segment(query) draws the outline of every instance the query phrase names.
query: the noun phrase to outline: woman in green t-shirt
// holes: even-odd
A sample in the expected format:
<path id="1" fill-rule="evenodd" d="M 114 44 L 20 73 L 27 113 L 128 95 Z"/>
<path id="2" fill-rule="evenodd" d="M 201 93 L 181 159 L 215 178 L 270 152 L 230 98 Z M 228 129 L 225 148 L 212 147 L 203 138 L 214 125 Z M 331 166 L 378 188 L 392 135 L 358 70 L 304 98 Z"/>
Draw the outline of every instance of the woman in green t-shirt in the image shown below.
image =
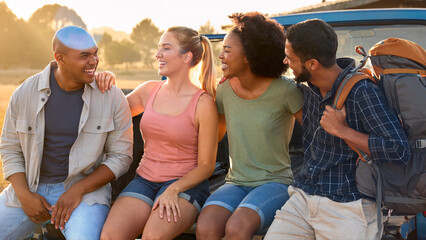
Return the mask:
<path id="1" fill-rule="evenodd" d="M 225 236 L 229 239 L 251 239 L 254 234 L 264 234 L 274 218 L 275 211 L 282 207 L 289 197 L 287 191 L 288 185 L 293 182 L 288 149 L 295 118 L 301 123 L 303 100 L 303 95 L 293 81 L 281 76 L 288 66 L 283 63 L 284 55 L 285 38 L 283 27 L 274 20 L 266 18 L 261 14 L 256 12 L 243 14 L 239 13 L 230 16 L 234 25 L 225 37 L 222 52 L 219 57 L 222 62 L 222 68 L 224 79 L 217 89 L 216 100 L 219 113 L 221 139 L 227 130 L 230 153 L 230 167 L 225 184 L 215 191 L 206 202 L 197 223 L 197 239 L 220 239 Z"/>

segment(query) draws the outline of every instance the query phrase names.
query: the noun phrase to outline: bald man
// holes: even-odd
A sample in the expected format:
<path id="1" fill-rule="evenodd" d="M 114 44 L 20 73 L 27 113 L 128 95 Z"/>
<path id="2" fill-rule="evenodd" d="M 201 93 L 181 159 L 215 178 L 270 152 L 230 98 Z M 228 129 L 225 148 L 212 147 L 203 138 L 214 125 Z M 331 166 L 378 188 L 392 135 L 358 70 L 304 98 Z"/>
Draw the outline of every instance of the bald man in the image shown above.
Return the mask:
<path id="1" fill-rule="evenodd" d="M 102 227 L 109 211 L 111 191 L 109 182 L 119 177 L 127 171 L 132 159 L 132 134 L 130 109 L 122 92 L 117 88 L 102 94 L 94 81 L 95 77 L 100 78 L 112 78 L 111 73 L 95 74 L 99 60 L 96 42 L 86 30 L 73 26 L 68 26 L 57 31 L 52 42 L 55 59 L 41 72 L 27 79 L 16 89 L 11 98 L 6 114 L 1 138 L 0 151 L 5 179 L 11 183 L 0 195 L 0 239 L 22 239 L 29 235 L 43 223 L 50 220 L 56 227 L 61 229 L 66 239 L 99 239 Z"/>

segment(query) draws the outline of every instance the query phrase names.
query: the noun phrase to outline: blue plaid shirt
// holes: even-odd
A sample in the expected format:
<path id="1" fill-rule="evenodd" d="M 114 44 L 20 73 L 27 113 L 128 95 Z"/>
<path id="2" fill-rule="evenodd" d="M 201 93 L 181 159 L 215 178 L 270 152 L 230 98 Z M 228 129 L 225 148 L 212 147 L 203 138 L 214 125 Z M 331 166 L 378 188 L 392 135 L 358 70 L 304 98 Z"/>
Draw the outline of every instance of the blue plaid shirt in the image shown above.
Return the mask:
<path id="1" fill-rule="evenodd" d="M 362 197 L 358 191 L 355 179 L 356 160 L 358 156 L 343 140 L 328 133 L 321 128 L 319 123 L 326 105 L 332 105 L 337 88 L 343 79 L 355 65 L 354 60 L 343 57 L 336 62 L 343 70 L 328 93 L 322 98 L 319 88 L 311 84 L 306 85 L 300 84 L 304 94 L 303 121 L 303 131 L 304 163 L 301 171 L 295 179 L 293 185 L 312 195 L 324 196 L 334 201 L 343 202 L 355 201 Z M 409 160 L 409 147 L 402 127 L 397 117 L 387 105 L 384 97 L 378 86 L 368 80 L 362 80 L 353 87 L 345 103 L 347 115 L 346 119 L 348 126 L 358 131 L 369 135 L 368 144 L 373 160 L 377 161 L 404 164 Z M 314 153 L 314 158 L 311 153 L 311 146 Z"/>

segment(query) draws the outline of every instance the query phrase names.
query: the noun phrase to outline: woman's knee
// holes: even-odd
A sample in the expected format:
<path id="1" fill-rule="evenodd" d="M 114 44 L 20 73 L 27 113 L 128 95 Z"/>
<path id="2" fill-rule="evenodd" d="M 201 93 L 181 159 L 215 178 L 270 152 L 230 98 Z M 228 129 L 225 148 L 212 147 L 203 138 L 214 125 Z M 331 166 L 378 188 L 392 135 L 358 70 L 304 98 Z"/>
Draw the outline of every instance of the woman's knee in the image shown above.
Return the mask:
<path id="1" fill-rule="evenodd" d="M 251 240 L 251 236 L 255 233 L 256 229 L 253 229 L 242 223 L 243 221 L 237 222 L 239 221 L 229 221 L 227 222 L 225 230 L 227 239 L 246 239 L 250 238 Z"/>
<path id="2" fill-rule="evenodd" d="M 142 240 L 156 240 L 165 239 L 164 236 L 163 236 L 161 231 L 151 231 L 147 229 L 144 229 L 144 231 L 142 235 Z"/>
<path id="3" fill-rule="evenodd" d="M 256 233 L 259 228 L 261 224 L 260 218 L 257 213 L 250 209 L 242 208 L 238 208 L 234 213 L 227 222 L 225 229 L 227 238 L 244 239 Z"/>
<path id="4" fill-rule="evenodd" d="M 215 239 L 222 238 L 224 235 L 224 231 L 223 227 L 219 226 L 219 225 L 215 219 L 211 218 L 201 215 L 200 216 L 197 221 L 196 226 L 196 235 L 197 239 Z"/>
<path id="5" fill-rule="evenodd" d="M 101 235 L 100 240 L 112 240 L 119 239 L 119 236 L 116 236 L 112 233 L 108 231 L 102 231 Z"/>
<path id="6" fill-rule="evenodd" d="M 123 232 L 118 229 L 120 229 L 119 226 L 112 225 L 108 224 L 105 224 L 101 232 L 101 235 L 100 240 L 119 240 L 126 239 L 126 237 L 129 237 L 125 234 L 123 234 Z"/>

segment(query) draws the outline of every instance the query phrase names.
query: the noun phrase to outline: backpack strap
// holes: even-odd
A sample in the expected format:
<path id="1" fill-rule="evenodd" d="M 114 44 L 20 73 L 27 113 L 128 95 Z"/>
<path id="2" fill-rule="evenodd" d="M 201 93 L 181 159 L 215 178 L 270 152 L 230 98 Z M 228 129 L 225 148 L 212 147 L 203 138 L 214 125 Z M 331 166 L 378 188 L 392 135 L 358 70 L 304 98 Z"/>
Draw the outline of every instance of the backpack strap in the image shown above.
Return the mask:
<path id="1" fill-rule="evenodd" d="M 356 71 L 358 72 L 348 74 L 338 87 L 335 98 L 333 103 L 333 107 L 337 109 L 342 109 L 347 98 L 351 90 L 356 83 L 360 81 L 368 78 L 375 82 L 375 79 L 370 75 L 366 73 L 360 71 Z"/>
<path id="2" fill-rule="evenodd" d="M 383 72 L 383 74 L 392 74 L 407 73 L 423 75 L 426 75 L 426 70 L 416 69 L 384 69 Z"/>
<path id="3" fill-rule="evenodd" d="M 371 72 L 367 69 L 361 69 L 353 73 L 348 74 L 341 83 L 338 88 L 336 94 L 333 104 L 333 107 L 337 109 L 342 109 L 347 98 L 350 92 L 356 83 L 360 81 L 365 79 L 369 79 L 376 83 L 376 81 L 371 74 Z M 367 163 L 371 163 L 372 159 L 365 153 L 358 149 L 358 148 L 347 142 L 346 142 L 349 147 L 353 150 L 359 155 L 359 159 Z"/>
<path id="4" fill-rule="evenodd" d="M 339 86 L 333 103 L 333 107 L 340 110 L 343 106 L 346 100 L 348 95 L 355 84 L 360 81 L 365 79 L 369 79 L 376 83 L 377 83 L 376 79 L 372 75 L 370 70 L 364 68 L 358 70 L 355 72 L 348 74 Z M 351 144 L 349 142 L 345 141 L 350 148 L 357 153 L 359 157 L 357 161 L 361 160 L 366 163 L 373 167 L 376 172 L 378 177 L 376 187 L 376 199 L 377 209 L 376 207 L 377 215 L 377 224 L 379 232 L 382 232 L 382 212 L 381 208 L 382 202 L 382 183 L 381 174 L 379 168 L 376 163 L 374 163 L 369 155 Z"/>

